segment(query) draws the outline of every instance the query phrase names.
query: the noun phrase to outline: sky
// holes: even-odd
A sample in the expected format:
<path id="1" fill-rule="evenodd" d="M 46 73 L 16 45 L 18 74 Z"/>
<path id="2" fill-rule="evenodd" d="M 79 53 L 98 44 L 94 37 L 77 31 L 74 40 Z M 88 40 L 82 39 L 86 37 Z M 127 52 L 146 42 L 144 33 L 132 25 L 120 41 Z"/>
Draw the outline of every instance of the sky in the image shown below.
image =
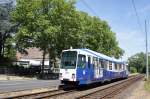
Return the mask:
<path id="1" fill-rule="evenodd" d="M 132 0 L 77 0 L 77 2 L 75 6 L 77 7 L 77 9 L 88 13 L 88 14 L 92 16 L 96 16 L 103 20 L 107 21 L 112 31 L 116 33 L 116 37 L 120 47 L 125 51 L 124 55 L 122 58 L 125 60 L 127 60 L 127 58 L 139 52 L 145 52 L 145 20 L 147 21 L 148 45 L 148 50 L 150 51 L 150 9 L 150 0 L 134 0 L 135 5 L 139 19 L 140 26 L 138 23 L 138 21 L 132 2 Z"/>

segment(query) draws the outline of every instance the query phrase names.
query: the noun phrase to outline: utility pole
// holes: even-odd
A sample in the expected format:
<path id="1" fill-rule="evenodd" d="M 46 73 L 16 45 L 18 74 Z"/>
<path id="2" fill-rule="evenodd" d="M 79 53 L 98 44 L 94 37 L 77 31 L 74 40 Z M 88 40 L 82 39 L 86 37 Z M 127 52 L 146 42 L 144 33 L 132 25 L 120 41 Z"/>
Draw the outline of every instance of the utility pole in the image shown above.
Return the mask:
<path id="1" fill-rule="evenodd" d="M 145 34 L 146 38 L 145 36 L 146 42 L 146 78 L 148 81 L 149 76 L 149 72 L 148 63 L 148 48 L 147 35 L 147 24 L 145 19 L 145 30 L 146 36 Z"/>

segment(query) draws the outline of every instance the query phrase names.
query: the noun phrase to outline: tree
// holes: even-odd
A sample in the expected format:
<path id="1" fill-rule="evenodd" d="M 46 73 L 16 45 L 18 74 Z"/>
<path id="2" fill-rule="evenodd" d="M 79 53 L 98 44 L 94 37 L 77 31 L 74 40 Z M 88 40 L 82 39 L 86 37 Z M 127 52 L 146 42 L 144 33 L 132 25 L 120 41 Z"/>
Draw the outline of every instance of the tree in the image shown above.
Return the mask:
<path id="1" fill-rule="evenodd" d="M 15 25 L 11 23 L 11 20 L 10 13 L 13 9 L 13 1 L 10 0 L 10 1 L 2 3 L 1 5 L 0 3 L 0 58 L 1 58 L 0 60 L 5 57 L 12 57 L 14 56 L 13 52 L 16 50 L 13 50 L 12 45 L 12 37 L 15 31 Z"/>
<path id="2" fill-rule="evenodd" d="M 133 69 L 136 69 L 137 72 L 139 72 L 139 73 L 145 73 L 146 70 L 146 67 L 145 68 L 146 64 L 145 63 L 146 63 L 146 58 L 145 58 L 145 54 L 143 52 L 137 53 L 134 55 L 133 56 L 129 57 L 129 59 L 128 60 L 129 62 L 128 64 L 129 64 L 129 69 L 131 72 Z M 150 59 L 149 59 L 149 62 L 150 62 Z M 149 57 L 150 58 L 150 57 Z M 131 69 L 132 69 L 132 70 Z"/>
<path id="3" fill-rule="evenodd" d="M 123 55 L 124 51 L 118 46 L 118 42 L 116 41 L 116 37 L 114 32 L 112 32 L 109 26 L 106 21 L 103 21 L 97 17 L 92 17 L 87 14 L 88 13 L 83 12 L 79 12 L 80 14 L 80 18 L 81 18 L 79 22 L 82 23 L 82 33 L 83 31 L 81 38 L 81 46 L 84 45 L 83 47 L 89 48 L 96 51 L 100 52 L 109 56 L 113 56 L 117 58 L 121 57 Z"/>
<path id="4" fill-rule="evenodd" d="M 60 57 L 60 53 L 61 53 L 63 49 L 67 49 L 71 46 L 74 48 L 80 48 L 84 46 L 84 47 L 89 48 L 96 51 L 101 52 L 107 55 L 118 57 L 122 56 L 122 51 L 119 46 L 118 48 L 118 43 L 116 40 L 115 33 L 113 33 L 107 23 L 107 22 L 103 21 L 96 17 L 92 17 L 87 14 L 88 13 L 77 11 L 75 7 L 75 2 L 72 0 L 30 0 L 30 2 L 27 0 L 17 0 L 17 5 L 15 9 L 12 13 L 13 22 L 14 22 L 19 25 L 18 31 L 16 35 L 16 43 L 18 47 L 18 49 L 24 49 L 30 47 L 35 47 L 39 48 L 43 51 L 43 55 L 42 68 L 44 65 L 44 61 L 46 52 L 47 53 L 49 53 L 50 58 L 55 61 L 56 57 Z"/>
<path id="5" fill-rule="evenodd" d="M 35 47 L 40 48 L 43 52 L 43 56 L 42 66 L 43 68 L 44 64 L 45 55 L 48 51 L 53 59 L 55 59 L 59 52 L 59 55 L 63 48 L 69 48 L 67 47 L 71 45 L 75 47 L 76 43 L 73 43 L 77 41 L 75 36 L 77 31 L 79 31 L 78 26 L 74 25 L 77 24 L 78 24 L 76 17 L 77 16 L 76 13 L 74 5 L 73 7 L 74 2 L 70 1 L 60 0 L 39 0 L 38 2 L 34 0 L 31 0 L 29 3 L 28 0 L 18 0 L 17 3 L 16 9 L 12 12 L 13 21 L 19 24 L 19 28 L 16 37 L 16 41 L 19 49 L 22 49 L 34 46 Z M 73 40 L 69 42 L 70 39 L 72 39 Z"/>

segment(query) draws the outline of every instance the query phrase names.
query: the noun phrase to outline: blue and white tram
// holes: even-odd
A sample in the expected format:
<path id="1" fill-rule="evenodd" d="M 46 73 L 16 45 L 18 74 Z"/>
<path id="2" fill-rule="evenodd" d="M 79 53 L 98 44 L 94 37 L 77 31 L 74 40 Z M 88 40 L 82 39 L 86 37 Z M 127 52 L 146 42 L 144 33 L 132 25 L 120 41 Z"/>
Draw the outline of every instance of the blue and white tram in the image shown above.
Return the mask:
<path id="1" fill-rule="evenodd" d="M 100 82 L 109 81 L 113 79 L 122 78 L 127 78 L 128 76 L 127 68 L 125 64 L 125 62 L 121 61 L 118 60 L 107 56 L 97 52 L 87 49 L 69 49 L 67 50 L 63 50 L 61 60 L 60 73 L 59 78 L 61 81 L 61 82 L 65 84 L 72 83 L 79 85 L 85 84 L 89 84 L 97 82 Z"/>

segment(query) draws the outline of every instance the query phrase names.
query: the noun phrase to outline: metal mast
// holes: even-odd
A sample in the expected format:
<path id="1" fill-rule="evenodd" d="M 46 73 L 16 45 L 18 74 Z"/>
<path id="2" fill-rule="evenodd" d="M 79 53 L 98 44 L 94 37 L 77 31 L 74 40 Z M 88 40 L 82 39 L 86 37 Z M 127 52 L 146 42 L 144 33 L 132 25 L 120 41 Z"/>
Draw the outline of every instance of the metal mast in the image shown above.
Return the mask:
<path id="1" fill-rule="evenodd" d="M 145 36 L 146 40 L 146 75 L 147 81 L 149 77 L 149 73 L 148 62 L 148 48 L 147 35 L 147 24 L 145 19 L 145 30 L 146 36 L 145 34 L 146 38 Z"/>

